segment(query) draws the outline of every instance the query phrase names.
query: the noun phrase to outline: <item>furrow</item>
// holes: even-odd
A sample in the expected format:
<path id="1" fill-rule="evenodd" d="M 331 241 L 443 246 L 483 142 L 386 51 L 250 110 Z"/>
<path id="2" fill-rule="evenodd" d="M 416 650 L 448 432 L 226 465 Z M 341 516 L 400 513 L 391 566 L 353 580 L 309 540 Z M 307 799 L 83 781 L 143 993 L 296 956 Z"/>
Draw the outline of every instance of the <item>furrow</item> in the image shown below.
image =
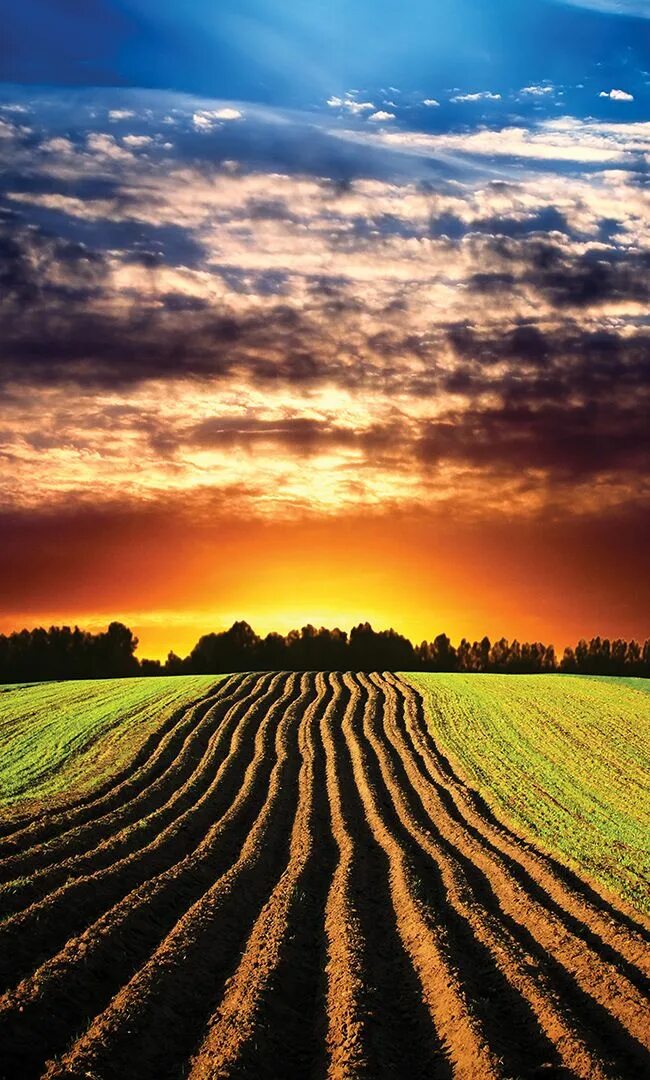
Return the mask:
<path id="1" fill-rule="evenodd" d="M 123 779 L 114 778 L 106 791 L 69 809 L 39 816 L 23 829 L 6 837 L 0 845 L 0 881 L 6 881 L 26 871 L 19 869 L 21 856 L 29 862 L 37 848 L 46 853 L 46 845 L 70 830 L 87 823 L 91 824 L 149 789 L 175 760 L 186 739 L 198 727 L 213 704 L 235 693 L 243 677 L 232 677 L 228 682 L 219 686 L 214 694 L 206 696 L 193 706 L 184 708 L 176 714 L 176 722 L 171 726 L 166 725 L 165 733 L 148 757 L 143 759 L 141 751 L 132 761 Z"/>
<path id="2" fill-rule="evenodd" d="M 588 883 L 550 856 L 537 850 L 496 817 L 479 794 L 468 787 L 439 749 L 427 726 L 422 698 L 419 693 L 404 680 L 387 673 L 386 678 L 399 688 L 405 699 L 405 713 L 410 735 L 427 768 L 430 778 L 446 794 L 449 813 L 467 828 L 473 828 L 483 839 L 511 861 L 513 874 L 520 873 L 523 886 L 545 894 L 549 906 L 556 905 L 558 914 L 563 916 L 568 926 L 573 925 L 584 935 L 590 935 L 608 949 L 611 960 L 616 961 L 616 954 L 646 977 L 650 977 L 650 928 L 639 914 L 627 908 L 622 900 L 618 907 L 602 896 Z"/>
<path id="3" fill-rule="evenodd" d="M 206 808 L 211 827 L 197 849 L 164 872 L 128 894 L 77 937 L 71 938 L 60 952 L 0 1000 L 0 1038 L 6 1059 L 12 1064 L 8 1075 L 24 1078 L 39 1075 L 44 1058 L 61 1053 L 74 1035 L 80 1033 L 149 957 L 182 916 L 239 857 L 242 847 L 263 805 L 274 760 L 273 748 L 279 721 L 296 694 L 296 678 L 277 675 L 268 694 L 253 702 L 244 720 L 257 726 L 253 756 L 242 778 L 233 768 L 223 797 L 233 800 L 226 811 L 217 793 Z"/>
<path id="4" fill-rule="evenodd" d="M 325 916 L 325 927 L 328 944 L 328 996 L 327 1000 L 329 1075 L 333 1080 L 348 1080 L 379 1075 L 370 1046 L 368 995 L 364 958 L 364 934 L 357 907 L 355 882 L 360 866 L 360 856 L 355 838 L 346 819 L 340 780 L 341 768 L 335 733 L 340 728 L 341 716 L 347 707 L 355 708 L 356 700 L 339 680 L 335 680 L 331 715 L 326 716 L 322 728 L 322 735 L 326 756 L 326 782 L 334 836 L 339 856 L 328 895 Z"/>
<path id="5" fill-rule="evenodd" d="M 413 914 L 406 890 L 398 896 L 402 868 L 399 855 L 385 837 L 372 793 L 366 786 L 355 733 L 360 727 L 368 696 L 354 675 L 333 676 L 340 681 L 349 699 L 340 724 L 331 725 L 328 738 L 332 781 L 337 786 L 340 817 L 337 823 L 343 857 L 343 874 L 332 883 L 330 916 L 334 917 L 338 907 L 350 927 L 344 949 L 338 947 L 336 922 L 330 921 L 329 1002 L 330 1077 L 390 1077 L 403 1074 L 419 1078 L 448 1078 L 452 1070 L 445 1051 L 444 1039 L 423 990 L 419 960 L 414 957 Z M 345 966 L 352 959 L 351 971 Z"/>
<path id="6" fill-rule="evenodd" d="M 274 763 L 264 803 L 234 865 L 214 882 L 201 898 L 190 908 L 147 961 L 58 1063 L 51 1062 L 43 1075 L 49 1079 L 90 1075 L 106 1078 L 129 1076 L 133 1080 L 178 1077 L 197 1042 L 227 977 L 235 970 L 241 949 L 288 858 L 291 829 L 296 812 L 298 777 L 302 765 L 297 743 L 299 720 L 315 695 L 313 675 L 300 678 L 300 693 L 285 710 L 277 730 Z"/>
<path id="7" fill-rule="evenodd" d="M 642 917 L 612 900 L 509 829 L 460 777 L 432 738 L 418 691 L 392 673 L 256 673 L 232 678 L 193 706 L 177 712 L 113 780 L 83 799 L 70 798 L 0 836 L 10 874 L 21 868 L 29 877 L 0 889 L 0 911 L 10 912 L 0 931 L 0 1077 L 4 1080 L 213 1080 L 395 1080 L 506 1080 L 545 1075 L 577 1080 L 636 1080 L 650 1074 L 650 1035 L 647 1020 L 650 933 Z"/>
<path id="8" fill-rule="evenodd" d="M 0 822 L 0 858 L 8 851 L 15 850 L 15 841 L 18 835 L 33 828 L 35 837 L 39 828 L 45 830 L 55 823 L 57 819 L 91 804 L 95 805 L 130 778 L 132 774 L 153 757 L 157 749 L 167 736 L 187 714 L 215 696 L 230 692 L 230 688 L 239 681 L 240 676 L 230 676 L 211 691 L 203 694 L 194 701 L 184 704 L 170 714 L 164 722 L 152 732 L 133 757 L 117 772 L 81 796 L 71 794 L 58 796 L 52 805 L 41 807 L 36 814 L 31 809 L 26 813 L 21 813 L 18 807 L 12 808 Z"/>
<path id="9" fill-rule="evenodd" d="M 492 1050 L 463 982 L 451 959 L 454 953 L 447 931 L 422 895 L 423 884 L 400 834 L 395 835 L 393 821 L 388 813 L 389 798 L 373 778 L 368 747 L 361 729 L 363 720 L 353 724 L 348 716 L 342 727 L 350 750 L 355 779 L 371 830 L 389 860 L 391 898 L 399 932 L 421 984 L 423 996 L 435 1026 L 453 1062 L 454 1076 L 460 1080 L 479 1077 L 496 1078 L 501 1075 L 499 1060 Z M 346 675 L 349 687 L 359 686 L 364 702 L 363 714 L 375 705 L 366 689 L 356 676 Z"/>
<path id="10" fill-rule="evenodd" d="M 429 783 L 429 791 L 432 802 L 430 812 L 447 838 L 467 856 L 468 862 L 487 877 L 503 911 L 526 929 L 540 948 L 559 965 L 558 974 L 564 969 L 571 977 L 565 984 L 565 994 L 574 983 L 578 990 L 577 1003 L 588 1015 L 587 1022 L 597 1032 L 610 1030 L 607 1040 L 613 1048 L 620 1045 L 623 1058 L 645 1056 L 640 1047 L 650 1047 L 650 1041 L 645 1016 L 648 995 L 644 990 L 643 977 L 629 979 L 630 965 L 608 946 L 604 947 L 587 925 L 581 934 L 582 923 L 561 919 L 557 900 L 547 901 L 547 895 L 537 882 L 518 872 L 518 865 L 505 857 L 501 848 L 491 842 L 489 828 L 483 833 L 471 823 L 465 826 L 446 810 L 447 805 L 435 783 Z"/>
<path id="11" fill-rule="evenodd" d="M 491 1018 L 490 1025 L 501 1043 L 499 1054 L 505 1062 L 508 1075 L 533 1070 L 566 1068 L 573 1075 L 589 1080 L 606 1077 L 601 1061 L 593 1054 L 566 1006 L 552 976 L 554 965 L 546 963 L 542 951 L 536 949 L 528 931 L 521 935 L 510 917 L 505 916 L 490 888 L 489 878 L 483 878 L 484 888 L 475 890 L 477 875 L 472 864 L 444 838 L 440 830 L 441 811 L 430 796 L 429 787 L 413 765 L 412 757 L 396 723 L 399 701 L 394 687 L 377 675 L 369 679 L 383 697 L 383 725 L 379 729 L 368 723 L 368 737 L 378 758 L 384 781 L 403 827 L 438 868 L 451 924 L 455 923 L 464 966 L 469 963 L 481 973 L 482 989 Z M 463 945 L 468 929 L 476 941 Z"/>
<path id="12" fill-rule="evenodd" d="M 26 908 L 62 885 L 109 866 L 143 848 L 186 810 L 196 804 L 225 755 L 233 728 L 237 721 L 237 711 L 233 707 L 259 691 L 259 681 L 241 680 L 232 694 L 221 699 L 206 712 L 201 723 L 188 737 L 180 752 L 152 788 L 99 819 L 66 832 L 41 854 L 42 867 L 26 879 L 0 887 L 0 916 L 5 917 Z M 30 860 L 31 865 L 38 865 L 40 849 L 36 849 Z"/>
<path id="13" fill-rule="evenodd" d="M 253 743 L 256 721 L 262 708 L 275 693 L 274 682 L 263 695 L 255 694 L 255 686 L 247 698 L 237 702 L 232 708 L 237 724 L 227 758 L 214 770 L 212 782 L 203 797 L 171 823 L 142 850 L 137 850 L 110 866 L 71 881 L 0 925 L 0 983 L 3 989 L 15 984 L 63 946 L 68 939 L 81 932 L 132 890 L 170 868 L 198 845 L 212 825 L 217 806 L 224 812 L 234 797 L 248 759 L 241 748 Z"/>
<path id="14" fill-rule="evenodd" d="M 275 1080 L 280 1059 L 283 1078 L 298 1080 L 306 1075 L 314 1058 L 324 1055 L 324 1032 L 318 1026 L 322 1020 L 323 912 L 334 857 L 324 776 L 323 752 L 318 730 L 324 712 L 331 709 L 332 688 L 321 672 L 316 677 L 318 696 L 305 712 L 299 731 L 299 749 L 303 762 L 298 783 L 298 807 L 292 831 L 288 864 L 256 921 L 241 960 L 210 1023 L 208 1033 L 196 1055 L 190 1075 L 193 1080 L 205 1080 L 213 1076 Z"/>

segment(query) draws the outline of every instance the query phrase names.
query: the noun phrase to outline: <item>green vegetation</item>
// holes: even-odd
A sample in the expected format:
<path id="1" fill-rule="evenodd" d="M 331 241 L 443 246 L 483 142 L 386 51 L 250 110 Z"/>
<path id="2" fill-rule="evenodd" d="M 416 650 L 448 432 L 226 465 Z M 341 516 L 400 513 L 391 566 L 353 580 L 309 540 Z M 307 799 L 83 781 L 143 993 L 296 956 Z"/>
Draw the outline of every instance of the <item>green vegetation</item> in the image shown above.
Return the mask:
<path id="1" fill-rule="evenodd" d="M 0 696 L 0 744 L 3 748 L 0 764 L 0 805 L 7 805 L 26 798 L 39 800 L 62 792 L 83 794 L 116 772 L 132 758 L 148 737 L 176 710 L 198 699 L 221 678 L 213 675 L 132 679 L 124 678 L 31 684 L 4 688 Z"/>
<path id="2" fill-rule="evenodd" d="M 587 874 L 643 910 L 650 911 L 650 686 L 642 680 L 549 675 L 519 676 L 416 673 L 406 677 L 423 695 L 431 733 L 460 775 L 483 796 L 496 813 L 536 841 L 538 846 Z"/>

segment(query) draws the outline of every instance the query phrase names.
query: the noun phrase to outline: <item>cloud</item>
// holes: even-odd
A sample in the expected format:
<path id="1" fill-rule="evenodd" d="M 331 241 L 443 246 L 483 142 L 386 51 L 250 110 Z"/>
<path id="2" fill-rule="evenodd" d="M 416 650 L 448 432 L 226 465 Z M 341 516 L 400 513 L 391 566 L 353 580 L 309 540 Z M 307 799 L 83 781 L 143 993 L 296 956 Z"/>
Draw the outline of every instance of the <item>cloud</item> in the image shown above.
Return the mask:
<path id="1" fill-rule="evenodd" d="M 436 134 L 403 130 L 398 132 L 383 132 L 374 134 L 335 132 L 339 138 L 349 138 L 359 142 L 368 141 L 407 153 L 429 157 L 451 152 L 479 157 L 501 156 L 551 162 L 574 162 L 588 164 L 624 163 L 633 155 L 644 155 L 650 152 L 650 122 L 618 123 L 579 120 L 573 117 L 566 116 L 545 120 L 531 127 L 506 127 L 498 129 L 480 128 L 468 133 L 444 132 Z"/>
<path id="2" fill-rule="evenodd" d="M 435 99 L 428 98 L 423 100 L 422 104 L 428 107 L 440 107 L 440 102 Z"/>
<path id="3" fill-rule="evenodd" d="M 343 98 L 334 95 L 327 100 L 327 105 L 331 108 L 345 109 L 354 115 L 359 115 L 365 112 L 371 112 L 375 109 L 375 105 L 371 102 L 367 101 L 357 101 L 355 97 L 350 92 Z"/>
<path id="4" fill-rule="evenodd" d="M 132 154 L 119 145 L 113 136 L 102 133 L 92 133 L 87 136 L 86 143 L 87 149 L 92 153 L 102 158 L 111 159 L 115 161 L 127 161 L 132 159 Z"/>
<path id="5" fill-rule="evenodd" d="M 0 323 L 3 339 L 0 506 L 36 509 L 68 502 L 83 505 L 184 503 L 199 518 L 224 505 L 239 513 L 287 519 L 302 514 L 372 513 L 448 506 L 454 514 L 575 515 L 650 504 L 648 441 L 641 424 L 650 405 L 650 342 L 644 321 L 650 302 L 650 235 L 641 159 L 650 144 L 650 125 L 555 120 L 526 127 L 460 132 L 355 131 L 343 138 L 317 126 L 303 126 L 281 158 L 273 125 L 274 159 L 263 159 L 268 130 L 257 116 L 220 134 L 217 154 L 194 128 L 195 103 L 175 117 L 175 142 L 162 162 L 155 152 L 166 128 L 152 116 L 145 135 L 61 135 L 39 121 L 43 136 L 7 149 L 3 164 L 11 167 L 0 223 Z M 493 157 L 519 155 L 518 169 L 495 176 Z M 439 155 L 435 172 L 397 153 Z M 472 171 L 457 170 L 458 154 L 473 155 Z M 210 117 L 227 107 L 203 103 Z M 150 154 L 130 153 L 139 145 L 152 145 Z"/>
<path id="6" fill-rule="evenodd" d="M 613 89 L 609 91 L 601 91 L 599 95 L 600 98 L 610 98 L 611 100 L 629 102 L 634 101 L 634 96 L 628 92 L 618 89 Z"/>
<path id="7" fill-rule="evenodd" d="M 546 84 L 534 84 L 522 88 L 519 92 L 522 95 L 532 97 L 543 97 L 553 94 L 555 89 L 552 85 Z"/>
<path id="8" fill-rule="evenodd" d="M 153 142 L 153 138 L 151 136 L 130 134 L 123 137 L 122 141 L 126 145 L 133 148 L 141 148 L 149 145 Z"/>
<path id="9" fill-rule="evenodd" d="M 0 141 L 5 140 L 15 140 L 22 141 L 22 138 L 31 134 L 32 130 L 29 126 L 17 123 L 10 119 L 4 119 L 0 118 Z"/>
<path id="10" fill-rule="evenodd" d="M 481 92 L 461 94 L 453 97 L 450 100 L 455 103 L 471 103 L 483 101 L 501 101 L 501 93 L 494 93 L 490 91 L 483 91 Z"/>
<path id="11" fill-rule="evenodd" d="M 111 109 L 108 113 L 109 121 L 115 122 L 124 120 L 135 117 L 135 112 L 128 109 Z"/>
<path id="12" fill-rule="evenodd" d="M 395 119 L 395 114 L 387 111 L 380 110 L 375 112 L 368 117 L 369 121 L 377 122 L 381 122 L 388 121 Z"/>
<path id="13" fill-rule="evenodd" d="M 239 109 L 228 107 L 223 107 L 209 110 L 204 109 L 194 112 L 192 119 L 195 130 L 203 132 L 210 131 L 221 122 L 230 122 L 243 119 L 244 115 Z"/>
<path id="14" fill-rule="evenodd" d="M 67 155 L 75 152 L 75 144 L 69 139 L 63 136 L 55 136 L 45 140 L 41 145 L 41 150 L 50 153 Z"/>

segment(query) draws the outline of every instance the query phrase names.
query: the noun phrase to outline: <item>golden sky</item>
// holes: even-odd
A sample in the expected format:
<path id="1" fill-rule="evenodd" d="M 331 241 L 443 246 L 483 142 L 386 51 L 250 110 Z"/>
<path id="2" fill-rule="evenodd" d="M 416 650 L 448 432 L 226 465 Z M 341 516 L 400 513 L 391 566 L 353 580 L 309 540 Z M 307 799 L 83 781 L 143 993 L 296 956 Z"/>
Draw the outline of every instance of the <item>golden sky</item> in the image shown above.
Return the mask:
<path id="1" fill-rule="evenodd" d="M 260 633 L 314 622 L 348 627 L 365 618 L 413 637 L 504 635 L 566 643 L 581 635 L 648 636 L 647 574 L 641 573 L 650 499 L 648 272 L 650 221 L 641 161 L 650 153 L 650 124 L 556 118 L 434 133 L 380 125 L 354 128 L 345 108 L 339 124 L 231 106 L 198 109 L 179 98 L 175 107 L 116 109 L 95 103 L 71 118 L 39 102 L 8 106 L 2 114 L 0 152 L 13 164 L 1 221 L 4 266 L 2 419 L 0 427 L 0 554 L 4 567 L 0 629 L 66 620 L 92 627 L 121 617 L 139 633 L 142 654 L 186 653 L 200 633 L 246 617 Z"/>

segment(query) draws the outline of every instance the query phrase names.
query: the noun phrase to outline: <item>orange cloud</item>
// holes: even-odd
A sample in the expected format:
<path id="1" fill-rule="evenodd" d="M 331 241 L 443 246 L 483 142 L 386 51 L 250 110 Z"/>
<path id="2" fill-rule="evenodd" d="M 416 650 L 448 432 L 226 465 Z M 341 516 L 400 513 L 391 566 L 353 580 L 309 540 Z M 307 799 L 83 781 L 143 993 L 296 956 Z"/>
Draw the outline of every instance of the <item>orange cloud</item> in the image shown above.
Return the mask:
<path id="1" fill-rule="evenodd" d="M 648 275 L 650 234 L 641 157 L 650 147 L 650 126 L 554 120 L 530 127 L 429 134 L 402 131 L 335 133 L 306 124 L 286 155 L 265 165 L 257 148 L 261 120 L 219 104 L 213 111 L 175 113 L 172 126 L 152 113 L 134 131 L 30 132 L 13 123 L 0 142 L 13 177 L 0 227 L 3 413 L 0 423 L 0 549 L 6 629 L 20 622 L 124 618 L 139 630 L 143 651 L 186 650 L 199 632 L 245 616 L 261 631 L 308 621 L 349 624 L 365 617 L 415 636 L 501 634 L 566 640 L 580 633 L 647 634 L 634 564 L 650 502 Z M 423 172 L 418 156 L 438 155 L 450 175 Z M 509 173 L 504 160 L 514 155 L 520 166 Z"/>

